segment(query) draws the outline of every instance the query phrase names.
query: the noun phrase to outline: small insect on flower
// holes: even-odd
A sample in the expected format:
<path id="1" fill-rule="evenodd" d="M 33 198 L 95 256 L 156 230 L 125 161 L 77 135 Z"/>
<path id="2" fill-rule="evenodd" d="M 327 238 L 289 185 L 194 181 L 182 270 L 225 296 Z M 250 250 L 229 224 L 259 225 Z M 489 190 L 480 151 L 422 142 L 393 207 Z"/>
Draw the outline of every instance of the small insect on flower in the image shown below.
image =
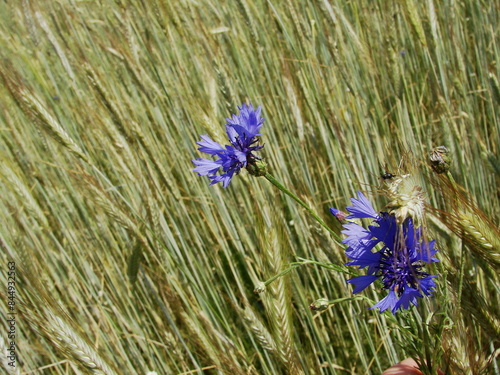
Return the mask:
<path id="1" fill-rule="evenodd" d="M 260 115 L 262 107 L 260 106 L 255 110 L 251 104 L 248 105 L 244 104 L 239 108 L 240 114 L 227 119 L 226 130 L 230 145 L 223 146 L 216 142 L 206 135 L 201 135 L 202 141 L 196 142 L 200 146 L 198 150 L 218 158 L 216 160 L 200 158 L 191 161 L 197 167 L 192 170 L 200 176 L 206 176 L 212 180 L 210 185 L 222 182 L 224 189 L 229 185 L 233 176 L 239 173 L 241 169 L 251 165 L 255 165 L 260 158 L 252 153 L 259 150 L 264 146 L 258 145 L 260 133 L 259 132 L 264 120 Z M 221 169 L 222 173 L 218 174 Z"/>
<path id="2" fill-rule="evenodd" d="M 385 173 L 382 173 L 380 177 L 385 180 L 389 180 L 395 177 L 397 177 L 393 174 L 388 172 L 383 172 Z"/>
<path id="3" fill-rule="evenodd" d="M 370 202 L 362 193 L 358 191 L 358 199 L 352 198 L 353 206 L 345 208 L 351 213 L 346 219 L 372 219 L 372 224 L 366 228 L 354 222 L 348 222 L 342 226 L 346 229 L 342 233 L 348 235 L 342 242 L 347 245 L 346 254 L 352 260 L 345 264 L 362 268 L 368 267 L 367 275 L 356 277 L 346 282 L 356 285 L 353 294 L 360 292 L 378 279 L 382 282 L 382 289 L 388 290 L 389 294 L 371 308 L 379 308 L 381 313 L 389 308 L 394 315 L 399 309 L 408 309 L 413 305 L 417 305 L 417 299 L 431 295 L 435 286 L 433 279 L 439 275 L 431 275 L 423 270 L 426 263 L 439 262 L 434 256 L 437 251 L 434 247 L 435 241 L 428 241 L 424 239 L 422 227 L 415 227 L 411 217 L 406 218 L 402 223 L 398 223 L 395 216 L 385 212 L 377 213 Z M 331 208 L 331 213 L 335 214 L 338 210 Z"/>

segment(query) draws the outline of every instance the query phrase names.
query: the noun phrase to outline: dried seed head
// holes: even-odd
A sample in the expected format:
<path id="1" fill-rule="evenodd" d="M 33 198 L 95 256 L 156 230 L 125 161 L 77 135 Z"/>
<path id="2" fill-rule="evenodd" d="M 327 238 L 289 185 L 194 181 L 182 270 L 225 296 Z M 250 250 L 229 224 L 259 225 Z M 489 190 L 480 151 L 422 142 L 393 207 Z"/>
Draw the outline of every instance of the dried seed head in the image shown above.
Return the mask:
<path id="1" fill-rule="evenodd" d="M 430 153 L 429 159 L 431 167 L 435 172 L 439 174 L 448 172 L 450 168 L 451 164 L 451 159 L 448 154 L 449 154 L 449 150 L 444 146 L 439 146 L 432 149 Z"/>
<path id="2" fill-rule="evenodd" d="M 403 174 L 392 177 L 394 178 L 385 180 L 386 187 L 386 193 L 390 201 L 387 207 L 389 209 L 389 213 L 396 216 L 397 221 L 400 225 L 407 218 L 411 216 L 416 227 L 418 227 L 423 223 L 424 219 L 425 196 L 418 177 L 413 174 Z"/>

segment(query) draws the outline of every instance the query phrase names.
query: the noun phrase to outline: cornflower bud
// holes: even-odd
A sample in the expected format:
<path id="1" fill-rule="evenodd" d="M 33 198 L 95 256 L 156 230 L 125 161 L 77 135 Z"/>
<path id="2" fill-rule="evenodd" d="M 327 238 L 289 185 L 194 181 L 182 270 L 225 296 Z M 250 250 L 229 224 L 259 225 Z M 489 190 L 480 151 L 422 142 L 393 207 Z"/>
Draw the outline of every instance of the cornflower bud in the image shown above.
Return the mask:
<path id="1" fill-rule="evenodd" d="M 315 311 L 323 311 L 327 309 L 329 305 L 329 300 L 325 298 L 321 298 L 313 302 L 309 307 L 310 310 Z"/>

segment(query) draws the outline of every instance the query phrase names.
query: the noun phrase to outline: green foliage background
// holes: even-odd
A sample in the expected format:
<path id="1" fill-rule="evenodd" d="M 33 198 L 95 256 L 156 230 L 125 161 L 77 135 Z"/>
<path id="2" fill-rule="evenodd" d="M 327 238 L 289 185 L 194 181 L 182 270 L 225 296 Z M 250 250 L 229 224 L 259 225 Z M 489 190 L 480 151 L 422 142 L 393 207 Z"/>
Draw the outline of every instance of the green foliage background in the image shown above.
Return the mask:
<path id="1" fill-rule="evenodd" d="M 344 275 L 313 266 L 302 267 L 278 281 L 262 295 L 253 294 L 254 285 L 273 276 L 298 257 L 340 264 L 346 261 L 343 249 L 298 206 L 265 181 L 242 172 L 227 189 L 207 186 L 209 181 L 191 172 L 200 133 L 225 143 L 224 122 L 244 101 L 263 106 L 263 155 L 273 175 L 304 199 L 336 230 L 341 230 L 328 212 L 328 207 L 345 207 L 357 190 L 376 192 L 370 197 L 381 210 L 387 202 L 377 192 L 382 171 L 397 173 L 400 159 L 408 154 L 417 160 L 430 207 L 448 210 L 446 195 L 431 185 L 425 161 L 432 147 L 446 145 L 453 160 L 451 173 L 498 230 L 499 203 L 499 4 L 493 1 L 340 0 L 228 1 L 25 1 L 0 3 L 0 46 L 2 86 L 0 90 L 0 196 L 2 264 L 15 259 L 18 273 L 18 366 L 22 371 L 49 374 L 96 373 L 141 374 L 222 373 L 245 374 L 305 373 L 310 374 L 375 374 L 413 353 L 395 318 L 367 309 L 371 302 L 364 300 L 334 305 L 322 314 L 312 313 L 307 306 L 319 297 L 333 299 L 351 296 Z M 450 361 L 460 367 L 498 371 L 490 357 L 495 351 L 494 333 L 484 328 L 498 321 L 498 273 L 485 265 L 436 219 L 433 227 L 443 262 L 436 299 L 422 303 L 449 318 L 435 324 L 450 330 L 425 343 L 415 338 L 417 352 L 426 347 L 442 354 L 436 366 L 446 367 Z M 456 284 L 447 280 L 446 270 L 456 270 L 463 249 L 463 272 L 485 306 L 487 324 L 475 321 L 466 307 L 457 306 Z M 365 293 L 371 299 L 381 298 L 375 287 Z"/>

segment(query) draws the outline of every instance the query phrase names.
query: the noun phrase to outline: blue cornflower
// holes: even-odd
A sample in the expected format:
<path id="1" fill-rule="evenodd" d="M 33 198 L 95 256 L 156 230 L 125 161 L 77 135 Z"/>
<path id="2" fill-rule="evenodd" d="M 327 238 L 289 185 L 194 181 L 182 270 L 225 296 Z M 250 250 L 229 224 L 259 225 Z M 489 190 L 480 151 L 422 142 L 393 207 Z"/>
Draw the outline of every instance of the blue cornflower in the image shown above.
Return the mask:
<path id="1" fill-rule="evenodd" d="M 389 289 L 389 294 L 371 308 L 379 308 L 381 313 L 389 308 L 394 315 L 398 309 L 409 309 L 411 305 L 417 305 L 417 299 L 431 295 L 435 286 L 434 279 L 437 275 L 431 275 L 423 270 L 425 263 L 438 262 L 434 256 L 438 250 L 434 248 L 435 241 L 426 241 L 422 234 L 422 227 L 415 228 L 412 217 L 408 217 L 399 225 L 395 216 L 385 212 L 377 213 L 369 201 L 362 193 L 358 191 L 358 199 L 352 198 L 353 206 L 345 208 L 351 213 L 346 219 L 358 219 L 367 218 L 372 219 L 372 224 L 366 229 L 362 226 L 352 222 L 348 222 L 342 226 L 346 229 L 341 232 L 348 236 L 341 242 L 347 245 L 346 254 L 352 260 L 346 264 L 363 268 L 368 267 L 367 275 L 356 277 L 346 282 L 356 285 L 353 294 L 359 293 L 379 278 L 383 285 L 382 289 Z M 334 215 L 339 211 L 332 208 L 331 211 Z"/>
<path id="2" fill-rule="evenodd" d="M 228 186 L 233 176 L 238 173 L 249 164 L 260 159 L 252 153 L 264 147 L 256 144 L 261 134 L 259 132 L 264 120 L 260 115 L 262 107 L 260 106 L 255 110 L 252 105 L 243 104 L 239 109 L 240 115 L 233 115 L 231 119 L 227 118 L 226 131 L 229 139 L 230 145 L 223 146 L 213 140 L 206 135 L 201 135 L 202 141 L 196 142 L 200 146 L 199 151 L 218 157 L 216 160 L 203 158 L 192 160 L 193 164 L 197 167 L 192 170 L 200 176 L 206 176 L 212 180 L 210 185 L 222 182 L 224 189 Z M 222 169 L 222 174 L 217 173 Z"/>

